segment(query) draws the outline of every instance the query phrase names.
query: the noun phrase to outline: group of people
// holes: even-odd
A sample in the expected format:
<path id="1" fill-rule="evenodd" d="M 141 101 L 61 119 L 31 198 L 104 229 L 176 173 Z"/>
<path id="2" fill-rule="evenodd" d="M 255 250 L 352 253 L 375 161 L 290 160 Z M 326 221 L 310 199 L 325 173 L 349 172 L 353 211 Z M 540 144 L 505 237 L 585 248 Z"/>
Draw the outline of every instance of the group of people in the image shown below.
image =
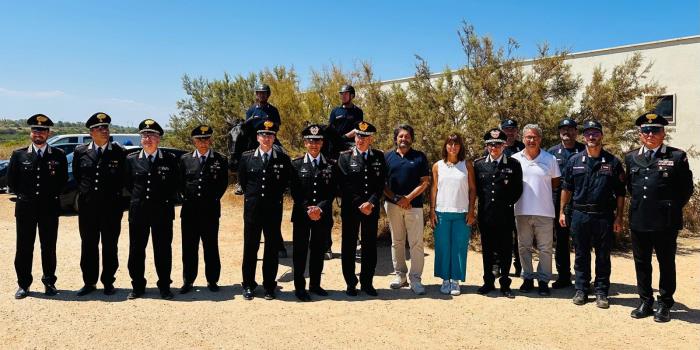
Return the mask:
<path id="1" fill-rule="evenodd" d="M 151 235 L 160 296 L 170 300 L 174 206 L 181 193 L 183 283 L 179 293 L 189 293 L 197 276 L 199 240 L 203 246 L 207 287 L 217 292 L 221 266 L 218 245 L 220 200 L 227 188 L 229 167 L 234 163 L 244 200 L 242 278 L 243 297 L 248 300 L 255 298 L 257 258 L 263 234 L 262 284 L 265 299 L 276 299 L 277 270 L 283 244 L 281 232 L 284 193 L 289 190 L 292 198 L 294 294 L 301 301 L 311 301 L 311 295 L 328 296 L 321 284 L 325 253 L 330 250 L 334 199 L 340 197 L 342 271 L 348 296 L 377 295 L 373 282 L 377 260 L 376 244 L 380 206 L 384 206 L 391 234 L 391 252 L 395 277 L 388 286 L 392 289 L 409 288 L 419 296 L 426 293 L 422 280 L 424 260 L 424 202 L 429 202 L 429 225 L 434 226 L 435 276 L 443 280 L 439 292 L 455 296 L 461 293 L 460 284 L 466 280 L 466 261 L 472 225 L 478 225 L 483 253 L 483 284 L 477 292 L 484 295 L 494 291 L 496 277 L 503 297 L 513 298 L 510 275 L 511 261 L 523 281 L 518 291 L 526 294 L 536 289 L 542 297 L 550 294 L 554 241 L 557 276 L 552 288 L 571 287 L 570 243 L 575 248 L 573 304 L 584 305 L 594 293 L 596 306 L 608 309 L 613 232 L 621 232 L 626 196 L 630 195 L 629 217 L 640 305 L 630 313 L 635 319 L 653 315 L 657 322 L 668 322 L 674 301 L 676 237 L 683 221 L 682 210 L 694 190 L 686 152 L 664 144 L 666 119 L 649 112 L 636 119 L 641 146 L 620 160 L 603 148 L 603 125 L 592 119 L 582 124 L 583 143 L 577 142 L 579 128 L 575 120 L 565 118 L 558 124 L 561 143 L 546 151 L 541 148 L 542 130 L 536 123 L 523 126 L 521 143 L 517 121 L 509 118 L 484 134 L 484 156 L 467 160 L 464 139 L 458 132 L 447 135 L 442 143 L 441 159 L 431 165 L 424 153 L 412 147 L 416 132 L 408 123 L 397 126 L 392 135 L 395 147 L 385 152 L 372 147 L 376 128 L 364 119 L 362 110 L 353 104 L 354 90 L 349 84 L 339 90 L 343 104 L 331 112 L 328 125 L 310 124 L 301 131 L 306 153 L 292 160 L 281 147 L 276 137 L 281 121 L 276 108 L 268 103 L 269 85 L 256 88 L 257 102 L 247 114 L 249 145 L 233 162 L 211 149 L 213 129 L 203 124 L 191 130 L 194 150 L 179 157 L 158 147 L 164 130 L 156 121 L 148 118 L 139 124 L 142 150 L 130 154 L 118 144 L 109 142 L 110 116 L 97 112 L 85 122 L 93 141 L 76 148 L 71 166 L 79 188 L 81 258 L 84 286 L 76 293 L 79 297 L 95 291 L 99 272 L 99 244 L 102 240 L 102 282 L 105 294 L 113 295 L 122 209 L 118 204 L 124 188 L 129 192 L 129 272 L 133 287 L 128 299 L 138 298 L 145 293 L 144 262 L 149 235 Z M 32 252 L 38 226 L 41 249 L 45 294 L 55 295 L 56 241 L 59 210 L 58 196 L 67 179 L 66 154 L 46 144 L 52 120 L 39 113 L 29 118 L 32 145 L 13 152 L 8 171 L 8 186 L 16 194 L 17 246 L 15 265 L 19 286 L 15 298 L 27 297 L 31 281 Z M 658 308 L 654 312 L 651 283 L 652 251 L 656 251 L 660 273 Z M 358 238 L 361 246 L 360 279 L 355 273 Z M 591 272 L 591 249 L 595 249 L 595 279 Z M 533 265 L 533 251 L 539 252 L 536 270 Z M 308 257 L 309 287 L 304 279 Z M 410 270 L 407 265 L 406 244 L 410 255 Z"/>

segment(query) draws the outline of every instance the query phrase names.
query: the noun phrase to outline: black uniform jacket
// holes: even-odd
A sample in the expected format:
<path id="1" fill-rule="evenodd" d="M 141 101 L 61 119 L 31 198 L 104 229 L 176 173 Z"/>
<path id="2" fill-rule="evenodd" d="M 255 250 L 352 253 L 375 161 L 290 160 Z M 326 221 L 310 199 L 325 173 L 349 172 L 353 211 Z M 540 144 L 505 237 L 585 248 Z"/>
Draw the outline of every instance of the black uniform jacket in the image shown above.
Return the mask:
<path id="1" fill-rule="evenodd" d="M 220 201 L 225 192 L 228 185 L 228 162 L 226 158 L 217 152 L 210 150 L 203 164 L 201 164 L 198 153 L 196 150 L 191 153 L 186 153 L 181 156 L 179 161 L 179 165 L 181 184 L 181 192 L 183 196 L 183 204 L 180 216 L 197 215 L 203 211 L 219 217 L 221 212 Z"/>
<path id="2" fill-rule="evenodd" d="M 149 206 L 149 212 L 139 214 L 152 215 L 164 215 L 163 220 L 174 220 L 174 205 L 177 199 L 177 193 L 179 186 L 179 180 L 178 161 L 176 155 L 166 150 L 158 149 L 154 160 L 151 164 L 143 150 L 127 155 L 126 168 L 126 188 L 131 192 L 130 211 L 130 220 L 135 217 L 133 210 L 137 210 L 145 206 Z"/>
<path id="3" fill-rule="evenodd" d="M 480 157 L 474 161 L 474 168 L 476 180 L 478 203 L 478 217 L 480 221 L 506 220 L 513 215 L 513 205 L 517 202 L 521 195 L 523 190 L 522 169 L 520 164 L 517 160 L 505 155 L 505 152 L 501 157 L 497 165 L 493 164 L 490 155 L 485 157 Z"/>
<path id="4" fill-rule="evenodd" d="M 681 150 L 670 146 L 662 145 L 650 161 L 646 159 L 642 148 L 626 153 L 625 161 L 627 176 L 627 190 L 631 193 L 630 212 L 630 226 L 632 230 L 647 231 L 678 230 L 682 228 L 683 220 L 682 207 L 687 203 L 693 192 L 693 180 L 686 153 Z"/>
<path id="5" fill-rule="evenodd" d="M 117 143 L 113 142 L 107 144 L 102 154 L 98 159 L 96 148 L 93 147 L 93 143 L 77 146 L 73 154 L 72 166 L 73 174 L 77 184 L 80 195 L 80 201 L 84 203 L 99 203 L 100 208 L 117 208 L 121 203 L 121 196 L 124 183 L 124 173 L 126 158 L 126 152 L 124 148 Z"/>
<path id="6" fill-rule="evenodd" d="M 263 155 L 259 148 L 247 151 L 242 154 L 238 170 L 238 179 L 244 194 L 244 220 L 251 220 L 259 215 L 267 216 L 276 219 L 282 214 L 282 199 L 283 194 L 289 186 L 290 176 L 292 169 L 291 160 L 287 155 L 274 149 L 271 151 L 271 155 L 268 161 L 267 166 L 263 166 Z"/>
<path id="7" fill-rule="evenodd" d="M 355 147 L 341 153 L 338 160 L 339 184 L 341 190 L 342 202 L 341 215 L 348 215 L 359 211 L 358 207 L 365 202 L 371 202 L 374 206 L 374 210 L 378 211 L 385 184 L 386 174 L 386 164 L 383 152 L 375 149 L 368 149 L 367 161 L 364 159 L 360 151 Z"/>
<path id="8" fill-rule="evenodd" d="M 30 215 L 37 213 L 45 213 L 49 215 L 58 215 L 60 211 L 60 202 L 59 197 L 62 192 L 67 181 L 67 160 L 64 152 L 60 149 L 47 145 L 43 156 L 39 157 L 32 146 L 25 148 L 17 149 L 12 153 L 8 167 L 7 177 L 9 190 L 17 195 L 15 210 L 15 216 Z"/>
<path id="9" fill-rule="evenodd" d="M 294 168 L 292 175 L 291 188 L 291 193 L 294 200 L 294 205 L 291 220 L 294 222 L 303 222 L 309 219 L 307 213 L 307 206 L 317 206 L 322 210 L 321 221 L 328 222 L 332 222 L 332 203 L 337 191 L 337 186 L 335 169 L 334 165 L 322 155 L 319 155 L 320 162 L 317 167 L 313 166 L 313 158 L 307 154 L 291 161 Z"/>

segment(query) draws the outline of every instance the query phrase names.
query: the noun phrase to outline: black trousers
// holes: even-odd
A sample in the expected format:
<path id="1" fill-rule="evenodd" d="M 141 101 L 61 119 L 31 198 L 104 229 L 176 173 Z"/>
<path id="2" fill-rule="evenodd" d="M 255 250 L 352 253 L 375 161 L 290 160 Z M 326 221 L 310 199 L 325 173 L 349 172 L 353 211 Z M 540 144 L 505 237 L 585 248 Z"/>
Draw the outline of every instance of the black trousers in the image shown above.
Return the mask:
<path id="1" fill-rule="evenodd" d="M 516 270 L 520 270 L 522 269 L 519 257 L 518 241 L 518 237 L 517 230 L 514 225 L 512 232 L 513 237 L 512 242 L 513 242 L 512 246 L 513 266 Z M 506 261 L 510 261 L 510 256 L 509 258 L 508 256 Z M 514 220 L 513 218 L 513 224 L 514 222 L 515 218 Z"/>
<path id="2" fill-rule="evenodd" d="M 659 266 L 659 302 L 669 307 L 673 306 L 674 302 L 673 295 L 676 289 L 676 280 L 675 259 L 678 230 L 656 231 L 649 232 L 632 230 L 632 245 L 637 281 L 637 287 L 640 298 L 645 302 L 653 302 L 652 277 L 652 250 L 655 251 Z"/>
<path id="3" fill-rule="evenodd" d="M 32 273 L 32 267 L 34 246 L 38 227 L 38 233 L 40 241 L 42 265 L 43 276 L 41 280 L 46 285 L 54 285 L 57 279 L 55 275 L 57 261 L 56 256 L 56 248 L 58 224 L 59 220 L 57 215 L 37 215 L 29 214 L 16 216 L 16 230 L 17 234 L 16 249 L 16 253 L 14 263 L 17 276 L 17 282 L 19 287 L 28 289 L 33 280 Z"/>
<path id="4" fill-rule="evenodd" d="M 614 238 L 612 230 L 613 218 L 612 213 L 606 214 L 591 214 L 582 212 L 578 210 L 574 210 L 572 214 L 571 226 L 571 230 L 575 244 L 575 259 L 574 263 L 575 277 L 575 286 L 576 290 L 584 291 L 587 290 L 591 280 L 591 249 L 595 249 L 595 275 L 594 286 L 596 295 L 608 295 L 610 284 L 611 265 L 610 254 Z"/>
<path id="5" fill-rule="evenodd" d="M 331 234 L 332 221 L 324 221 L 298 220 L 302 222 L 293 222 L 293 260 L 294 280 L 295 290 L 300 291 L 305 290 L 306 283 L 304 275 L 306 267 L 307 255 L 309 260 L 309 283 L 311 288 L 320 287 L 321 276 L 324 264 L 323 256 L 326 249 L 327 242 Z"/>
<path id="6" fill-rule="evenodd" d="M 571 280 L 571 269 L 570 246 L 570 233 L 571 213 L 567 214 L 568 227 L 561 227 L 559 223 L 559 206 L 556 206 L 555 213 L 554 233 L 555 237 L 555 265 L 559 280 Z"/>
<path id="7" fill-rule="evenodd" d="M 220 276 L 221 266 L 218 241 L 219 221 L 220 217 L 200 210 L 192 209 L 191 212 L 197 215 L 189 215 L 181 217 L 182 247 L 183 277 L 184 283 L 193 284 L 198 274 L 199 244 L 201 238 L 205 265 L 205 276 L 208 283 L 218 283 Z"/>
<path id="8" fill-rule="evenodd" d="M 255 276 L 257 265 L 257 255 L 260 245 L 261 234 L 265 237 L 264 246 L 262 270 L 263 274 L 263 286 L 267 291 L 271 291 L 275 289 L 277 285 L 276 279 L 278 270 L 279 258 L 278 254 L 279 248 L 282 244 L 281 239 L 281 230 L 282 210 L 281 205 L 277 208 L 273 208 L 265 215 L 259 215 L 244 220 L 244 245 L 242 267 L 242 273 L 243 279 L 242 286 L 254 289 L 258 285 L 255 280 Z M 249 216 L 244 213 L 244 217 Z"/>
<path id="9" fill-rule="evenodd" d="M 99 244 L 102 240 L 102 263 L 103 269 L 99 280 L 105 285 L 114 285 L 115 275 L 119 265 L 118 258 L 118 240 L 120 235 L 123 212 L 119 207 L 105 209 L 102 203 L 85 202 L 80 204 L 79 220 L 79 228 L 81 240 L 81 257 L 80 264 L 84 285 L 95 285 L 98 279 L 99 271 Z"/>
<path id="10" fill-rule="evenodd" d="M 376 246 L 379 214 L 376 207 L 375 211 L 369 215 L 365 215 L 356 210 L 351 213 L 342 216 L 342 225 L 341 258 L 343 275 L 347 285 L 350 289 L 356 287 L 358 280 L 355 274 L 355 260 L 357 249 L 357 240 L 359 235 L 362 248 L 361 269 L 359 283 L 363 286 L 372 286 L 377 260 L 377 250 Z"/>
<path id="11" fill-rule="evenodd" d="M 130 210 L 129 229 L 129 236 L 130 242 L 128 264 L 128 268 L 134 290 L 143 292 L 147 282 L 144 276 L 145 267 L 146 249 L 150 234 L 152 234 L 152 243 L 156 270 L 158 278 L 157 285 L 161 291 L 169 289 L 171 283 L 172 255 L 173 223 L 172 219 L 168 218 L 164 218 L 144 210 L 145 211 L 134 216 Z"/>
<path id="12" fill-rule="evenodd" d="M 483 279 L 485 284 L 493 285 L 495 281 L 495 277 L 492 268 L 493 264 L 498 264 L 500 273 L 499 282 L 501 290 L 509 287 L 511 283 L 509 275 L 512 248 L 511 247 L 513 227 L 514 217 L 512 221 L 505 218 L 501 218 L 498 220 L 479 220 L 479 229 L 481 234 L 482 254 L 484 274 Z"/>

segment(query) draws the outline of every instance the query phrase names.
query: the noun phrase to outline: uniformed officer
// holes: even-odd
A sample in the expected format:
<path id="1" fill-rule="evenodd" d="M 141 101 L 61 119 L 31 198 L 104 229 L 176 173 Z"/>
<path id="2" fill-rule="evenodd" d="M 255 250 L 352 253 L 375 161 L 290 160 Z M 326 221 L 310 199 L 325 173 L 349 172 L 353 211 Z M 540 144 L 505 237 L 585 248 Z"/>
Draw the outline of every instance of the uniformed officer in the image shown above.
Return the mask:
<path id="1" fill-rule="evenodd" d="M 478 201 L 478 216 L 479 230 L 481 234 L 482 253 L 484 272 L 484 284 L 478 289 L 478 293 L 484 295 L 495 289 L 495 278 L 492 267 L 496 262 L 496 256 L 501 257 L 498 261 L 500 291 L 502 295 L 512 299 L 514 296 L 510 287 L 511 281 L 509 275 L 512 246 L 512 234 L 515 222 L 513 206 L 520 196 L 523 188 L 522 175 L 522 170 L 518 161 L 506 155 L 504 151 L 507 137 L 502 130 L 494 128 L 486 132 L 483 138 L 489 154 L 474 161 Z"/>
<path id="2" fill-rule="evenodd" d="M 556 241 L 555 260 L 555 264 L 558 275 L 558 279 L 552 284 L 552 288 L 557 289 L 565 288 L 571 286 L 571 276 L 570 247 L 569 243 L 570 239 L 569 225 L 564 227 L 559 224 L 559 213 L 561 190 L 561 185 L 553 190 L 553 198 L 555 210 L 555 237 Z M 548 152 L 556 157 L 562 175 L 569 158 L 574 155 L 585 150 L 585 145 L 577 141 L 578 132 L 576 120 L 566 117 L 561 120 L 558 125 L 558 129 L 561 142 L 556 145 L 549 148 Z M 564 210 L 570 224 L 571 202 Z"/>
<path id="3" fill-rule="evenodd" d="M 333 222 L 333 210 L 332 206 L 337 187 L 334 171 L 334 162 L 323 156 L 320 152 L 324 142 L 325 125 L 311 124 L 302 131 L 302 135 L 307 152 L 301 157 L 295 159 L 291 162 L 294 168 L 292 172 L 291 191 L 294 202 L 292 214 L 293 230 L 293 259 L 295 294 L 300 301 L 311 301 L 310 295 L 306 292 L 304 275 L 308 251 L 309 261 L 310 292 L 322 296 L 329 295 L 320 285 L 321 275 L 323 268 L 323 256 L 327 243 L 330 239 Z"/>
<path id="4" fill-rule="evenodd" d="M 328 155 L 332 158 L 337 158 L 339 153 L 350 148 L 354 145 L 354 128 L 357 123 L 364 120 L 364 111 L 353 103 L 355 96 L 355 90 L 353 86 L 349 84 L 343 84 L 338 92 L 341 99 L 341 105 L 336 107 L 330 112 L 329 119 L 329 130 L 331 135 L 336 136 L 335 141 L 326 146 L 330 147 Z"/>
<path id="5" fill-rule="evenodd" d="M 240 161 L 238 177 L 244 193 L 244 248 L 242 265 L 243 287 L 243 297 L 247 300 L 252 300 L 257 286 L 255 279 L 257 260 L 257 254 L 260 244 L 261 233 L 264 234 L 265 240 L 263 260 L 263 286 L 265 290 L 265 299 L 270 300 L 275 299 L 276 278 L 278 267 L 278 251 L 281 244 L 281 224 L 283 208 L 283 194 L 289 185 L 291 166 L 290 158 L 284 153 L 272 148 L 279 125 L 270 119 L 266 119 L 259 127 L 257 134 L 258 148 L 243 153 Z"/>
<path id="6" fill-rule="evenodd" d="M 122 194 L 126 152 L 122 146 L 115 142 L 110 142 L 110 129 L 111 117 L 105 113 L 99 112 L 92 115 L 85 124 L 93 141 L 88 144 L 77 146 L 74 151 L 72 163 L 73 175 L 78 186 L 79 228 L 81 239 L 81 267 L 84 285 L 76 294 L 83 297 L 95 290 L 99 272 L 99 244 L 102 240 L 102 262 L 103 268 L 100 280 L 104 286 L 104 295 L 111 295 L 115 293 L 114 282 L 118 265 L 118 240 L 120 235 L 123 212 Z"/>
<path id="7" fill-rule="evenodd" d="M 689 168 L 687 156 L 684 151 L 664 144 L 666 119 L 653 113 L 645 113 L 636 120 L 636 124 L 639 128 L 642 147 L 626 154 L 625 162 L 628 175 L 627 188 L 631 196 L 631 202 L 629 215 L 638 291 L 641 299 L 640 306 L 631 312 L 632 318 L 641 318 L 649 316 L 653 313 L 653 292 L 651 283 L 652 271 L 652 249 L 655 253 L 659 264 L 659 290 L 658 307 L 653 319 L 658 322 L 666 322 L 670 320 L 670 309 L 674 303 L 673 295 L 676 288 L 675 257 L 678 231 L 683 225 L 683 208 L 687 203 L 693 192 L 692 173 Z"/>
<path id="8" fill-rule="evenodd" d="M 200 125 L 191 130 L 191 136 L 195 149 L 192 153 L 183 154 L 180 158 L 179 165 L 183 201 L 180 215 L 181 219 L 182 241 L 183 285 L 180 290 L 180 295 L 191 291 L 198 272 L 198 255 L 200 238 L 202 243 L 205 265 L 205 275 L 209 290 L 215 292 L 219 291 L 218 283 L 221 267 L 218 243 L 219 220 L 221 211 L 220 200 L 226 190 L 228 183 L 227 158 L 211 149 L 213 129 L 207 125 Z"/>
<path id="9" fill-rule="evenodd" d="M 355 124 L 355 147 L 341 153 L 338 160 L 339 182 L 341 190 L 342 243 L 341 248 L 343 273 L 347 286 L 346 295 L 355 296 L 359 293 L 356 288 L 358 281 L 355 275 L 355 263 L 356 243 L 359 233 L 362 249 L 360 280 L 361 290 L 372 296 L 376 296 L 378 291 L 372 286 L 377 259 L 376 244 L 380 203 L 384 187 L 386 174 L 386 166 L 383 152 L 375 149 L 370 148 L 376 128 L 372 124 L 363 121 Z"/>
<path id="10" fill-rule="evenodd" d="M 278 129 L 281 124 L 281 118 L 278 109 L 268 102 L 271 92 L 270 86 L 262 83 L 255 86 L 255 101 L 257 102 L 246 111 L 246 119 L 243 126 L 240 141 L 236 143 L 237 150 L 231 158 L 240 158 L 242 152 L 255 149 L 259 147 L 259 143 L 257 140 L 257 131 L 261 129 L 263 121 L 269 120 L 276 124 Z M 279 242 L 278 253 L 280 258 L 287 258 L 287 254 L 282 237 L 280 235 Z M 277 153 L 286 153 L 281 144 L 278 138 L 275 137 L 273 146 Z M 237 194 L 243 194 L 241 189 Z"/>
<path id="11" fill-rule="evenodd" d="M 143 150 L 128 155 L 126 163 L 126 186 L 131 194 L 129 210 L 129 233 L 130 243 L 128 264 L 129 274 L 132 280 L 133 291 L 127 297 L 133 299 L 143 296 L 147 280 L 144 278 L 145 252 L 151 232 L 156 271 L 158 276 L 157 284 L 161 297 L 168 300 L 174 298 L 171 289 L 172 247 L 174 211 L 179 181 L 178 161 L 176 155 L 158 147 L 163 133 L 161 126 L 154 119 L 146 119 L 139 124 L 139 131 Z"/>
<path id="12" fill-rule="evenodd" d="M 525 149 L 525 146 L 523 142 L 519 140 L 519 135 L 518 122 L 514 119 L 510 118 L 506 118 L 501 121 L 500 128 L 507 136 L 506 143 L 503 152 L 507 157 L 511 157 L 512 155 Z M 513 248 L 512 246 L 513 258 L 514 273 L 517 277 L 520 275 L 522 268 L 519 257 L 518 244 L 518 237 L 516 229 L 514 227 L 513 236 Z"/>
<path id="13" fill-rule="evenodd" d="M 32 260 L 37 228 L 41 245 L 42 271 L 43 269 L 42 281 L 45 286 L 45 295 L 52 296 L 57 294 L 55 273 L 56 267 L 56 245 L 60 208 L 59 197 L 67 181 L 67 160 L 63 151 L 46 144 L 53 123 L 50 118 L 43 114 L 35 114 L 26 121 L 31 130 L 31 146 L 14 150 L 11 156 L 7 174 L 9 191 L 17 195 L 15 210 L 17 237 L 16 252 L 14 263 L 19 287 L 15 295 L 16 300 L 27 297 L 32 280 Z"/>
<path id="14" fill-rule="evenodd" d="M 576 154 L 569 159 L 564 171 L 559 211 L 559 226 L 568 227 L 570 221 L 571 233 L 575 242 L 575 284 L 576 292 L 572 302 L 578 306 L 587 303 L 587 294 L 591 278 L 591 248 L 595 249 L 595 282 L 596 306 L 605 309 L 609 307 L 608 296 L 611 270 L 610 253 L 614 239 L 612 231 L 620 233 L 622 229 L 622 218 L 625 200 L 625 174 L 621 161 L 603 148 L 603 133 L 602 126 L 597 120 L 587 120 L 583 126 L 583 134 L 586 145 L 586 150 Z M 569 219 L 566 209 L 570 201 L 573 210 Z"/>

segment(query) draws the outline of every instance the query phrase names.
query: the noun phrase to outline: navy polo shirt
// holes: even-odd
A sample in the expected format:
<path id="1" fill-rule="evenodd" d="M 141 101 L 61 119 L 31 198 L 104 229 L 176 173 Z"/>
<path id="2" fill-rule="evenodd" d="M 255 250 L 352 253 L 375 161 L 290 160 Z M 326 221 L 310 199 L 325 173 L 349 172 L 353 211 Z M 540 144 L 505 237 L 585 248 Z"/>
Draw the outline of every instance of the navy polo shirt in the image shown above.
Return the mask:
<path id="1" fill-rule="evenodd" d="M 398 195 L 407 195 L 419 186 L 421 177 L 430 176 L 430 169 L 425 153 L 411 149 L 402 158 L 395 148 L 385 153 L 385 157 L 387 169 L 387 184 L 390 190 Z M 412 207 L 419 208 L 423 206 L 423 193 L 411 201 Z M 392 202 L 391 198 L 386 199 Z"/>
<path id="2" fill-rule="evenodd" d="M 334 108 L 331 112 L 329 118 L 329 125 L 335 129 L 341 136 L 353 130 L 356 123 L 363 120 L 363 110 L 354 105 L 348 108 L 341 106 Z"/>

